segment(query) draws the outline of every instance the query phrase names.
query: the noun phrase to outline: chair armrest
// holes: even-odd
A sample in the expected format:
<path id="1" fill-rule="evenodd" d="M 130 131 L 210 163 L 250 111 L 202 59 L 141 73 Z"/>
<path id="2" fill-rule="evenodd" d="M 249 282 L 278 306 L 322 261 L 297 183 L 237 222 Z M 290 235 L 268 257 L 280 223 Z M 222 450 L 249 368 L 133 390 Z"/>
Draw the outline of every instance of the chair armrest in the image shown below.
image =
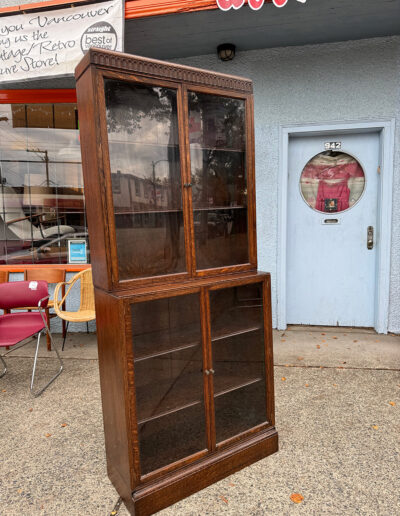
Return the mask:
<path id="1" fill-rule="evenodd" d="M 59 317 L 62 310 L 59 308 L 62 307 L 63 303 L 65 300 L 66 294 L 63 298 L 61 302 L 59 302 L 59 292 L 61 287 L 67 284 L 67 282 L 61 282 L 56 284 L 53 297 L 53 308 Z"/>
<path id="2" fill-rule="evenodd" d="M 43 314 L 44 310 L 42 306 L 42 302 L 49 299 L 50 296 L 48 295 L 39 300 L 38 305 L 38 309 L 44 324 L 45 324 L 46 329 L 48 329 L 47 324 L 48 324 L 47 320 Z"/>
<path id="3" fill-rule="evenodd" d="M 63 282 L 57 283 L 55 288 L 53 300 L 54 305 L 54 309 L 58 316 L 62 318 L 62 311 L 61 307 L 63 306 L 66 299 L 71 289 L 76 282 L 80 280 L 81 274 L 80 272 L 67 282 Z M 65 294 L 59 302 L 59 294 L 60 288 L 64 285 L 69 285 L 69 286 Z M 83 272 L 85 271 L 80 271 Z"/>
<path id="4" fill-rule="evenodd" d="M 47 299 L 47 300 L 51 297 L 48 295 L 44 297 L 39 300 L 38 304 L 38 308 L 39 310 L 43 309 L 42 306 L 42 302 Z"/>
<path id="5" fill-rule="evenodd" d="M 35 218 L 35 217 L 37 218 L 41 216 L 41 214 L 37 213 L 38 214 L 33 214 L 23 217 L 11 220 L 6 222 L 6 225 L 10 225 L 11 224 L 29 219 Z"/>

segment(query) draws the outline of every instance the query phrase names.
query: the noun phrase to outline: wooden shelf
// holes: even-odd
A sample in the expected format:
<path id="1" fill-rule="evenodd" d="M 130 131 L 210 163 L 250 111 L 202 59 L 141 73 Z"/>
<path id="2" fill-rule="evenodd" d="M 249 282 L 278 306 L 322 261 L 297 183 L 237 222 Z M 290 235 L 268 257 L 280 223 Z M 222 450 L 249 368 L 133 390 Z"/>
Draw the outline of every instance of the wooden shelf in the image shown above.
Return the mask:
<path id="1" fill-rule="evenodd" d="M 136 145 L 142 146 L 151 147 L 172 148 L 179 148 L 179 143 L 173 144 L 175 143 L 167 143 L 137 142 L 130 141 L 128 142 L 124 140 L 113 140 L 112 137 L 109 141 L 109 144 L 112 145 L 118 144 L 126 146 L 126 145 L 131 146 L 138 146 Z"/>
<path id="2" fill-rule="evenodd" d="M 241 327 L 243 328 L 233 330 L 229 332 L 225 332 L 223 328 L 221 328 L 221 330 L 215 332 L 212 334 L 217 336 L 212 337 L 211 341 L 216 342 L 220 340 L 225 339 L 252 332 L 262 329 L 262 325 L 257 324 L 259 325 L 253 325 L 246 327 Z"/>
<path id="3" fill-rule="evenodd" d="M 222 389 L 219 389 L 218 392 L 214 392 L 214 397 L 218 397 L 231 392 L 247 387 L 261 381 L 264 381 L 264 378 L 260 377 L 251 378 L 245 379 L 241 377 L 240 379 L 243 380 L 239 383 L 234 383 L 239 380 L 236 378 L 228 377 L 225 379 L 219 380 L 219 383 L 225 384 Z"/>
<path id="4" fill-rule="evenodd" d="M 134 211 L 130 210 L 122 211 L 115 211 L 115 216 L 120 215 L 133 215 L 146 214 L 177 213 L 182 213 L 184 209 L 160 209 L 148 210 Z M 193 212 L 210 211 L 225 211 L 237 209 L 247 209 L 247 206 L 214 206 L 210 207 L 193 208 Z"/>
<path id="5" fill-rule="evenodd" d="M 156 385 L 152 384 L 151 388 L 145 386 L 137 389 L 137 405 L 141 414 L 138 424 L 141 425 L 145 423 L 183 410 L 190 407 L 203 403 L 203 391 L 201 388 L 201 399 L 195 399 L 194 394 L 188 398 L 188 393 L 202 383 L 202 379 L 199 382 L 199 376 L 203 376 L 197 371 L 189 375 L 184 375 L 178 378 L 175 382 L 165 381 L 160 382 Z M 238 377 L 229 375 L 223 376 L 217 376 L 219 371 L 215 371 L 215 376 L 218 380 L 219 387 L 217 392 L 214 392 L 214 397 L 218 397 L 233 391 L 244 388 L 253 384 L 265 380 L 259 376 L 253 377 L 249 376 L 245 377 Z M 157 402 L 156 409 L 151 410 Z M 148 403 L 147 408 L 144 403 Z"/>
<path id="6" fill-rule="evenodd" d="M 164 330 L 148 333 L 143 335 L 133 336 L 133 341 L 135 357 L 135 362 L 137 362 L 175 352 L 191 348 L 201 344 L 201 333 L 200 326 L 192 326 L 194 327 L 181 328 L 174 331 L 168 331 Z"/>
<path id="7" fill-rule="evenodd" d="M 138 426 L 143 425 L 149 422 L 154 421 L 157 419 L 177 413 L 188 408 L 190 408 L 200 404 L 202 402 L 200 401 L 195 401 L 179 407 L 171 409 L 171 410 L 160 413 L 146 419 L 145 419 L 138 421 Z"/>
<path id="8" fill-rule="evenodd" d="M 120 215 L 131 215 L 152 214 L 173 213 L 182 213 L 184 209 L 155 209 L 153 210 L 148 210 L 134 211 L 130 210 L 122 211 L 115 211 L 115 216 Z"/>
<path id="9" fill-rule="evenodd" d="M 246 153 L 246 149 L 240 149 L 226 148 L 206 147 L 197 147 L 193 148 L 192 146 L 195 145 L 200 145 L 195 142 L 191 142 L 190 145 L 190 151 L 197 150 L 202 151 L 206 151 L 227 152 L 232 152 L 245 154 Z"/>
<path id="10" fill-rule="evenodd" d="M 247 206 L 241 205 L 239 206 L 219 206 L 199 207 L 200 208 L 195 207 L 193 208 L 193 212 L 210 211 L 218 211 L 225 210 L 223 211 L 238 209 L 247 209 Z"/>
<path id="11" fill-rule="evenodd" d="M 184 374 L 174 380 L 164 380 L 137 388 L 137 404 L 139 416 L 139 420 L 138 424 L 142 424 L 148 421 L 174 413 L 197 404 L 203 403 L 203 376 L 200 370 L 188 374 Z"/>
<path id="12" fill-rule="evenodd" d="M 181 351 L 199 346 L 201 343 L 200 339 L 198 342 L 190 344 L 175 347 L 169 348 L 165 350 L 159 351 L 153 353 L 149 353 L 148 355 L 139 356 L 139 357 L 134 359 L 134 362 L 137 363 L 146 360 L 163 356 L 164 355 Z"/>

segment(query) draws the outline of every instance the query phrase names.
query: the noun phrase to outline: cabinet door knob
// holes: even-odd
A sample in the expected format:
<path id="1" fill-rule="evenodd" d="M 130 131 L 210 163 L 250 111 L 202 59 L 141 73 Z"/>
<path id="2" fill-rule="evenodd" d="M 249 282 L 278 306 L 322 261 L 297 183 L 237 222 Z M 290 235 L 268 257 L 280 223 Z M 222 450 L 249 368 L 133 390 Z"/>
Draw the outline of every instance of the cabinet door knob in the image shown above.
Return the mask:
<path id="1" fill-rule="evenodd" d="M 209 375 L 210 373 L 210 371 L 206 369 L 204 372 L 207 374 L 205 375 Z"/>
<path id="2" fill-rule="evenodd" d="M 214 369 L 210 369 L 210 373 L 213 374 L 215 373 L 215 370 Z"/>
<path id="3" fill-rule="evenodd" d="M 192 185 L 192 183 L 184 183 L 184 187 L 187 188 L 191 187 Z"/>

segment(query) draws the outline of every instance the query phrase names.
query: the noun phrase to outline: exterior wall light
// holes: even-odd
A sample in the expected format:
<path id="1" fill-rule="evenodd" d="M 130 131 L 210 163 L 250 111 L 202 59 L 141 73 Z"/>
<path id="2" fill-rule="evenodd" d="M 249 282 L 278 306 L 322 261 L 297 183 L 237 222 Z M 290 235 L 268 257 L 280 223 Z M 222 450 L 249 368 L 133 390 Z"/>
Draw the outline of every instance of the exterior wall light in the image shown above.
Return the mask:
<path id="1" fill-rule="evenodd" d="M 226 43 L 227 44 L 222 44 L 217 47 L 217 53 L 219 58 L 223 61 L 229 61 L 234 59 L 236 47 L 232 44 Z"/>

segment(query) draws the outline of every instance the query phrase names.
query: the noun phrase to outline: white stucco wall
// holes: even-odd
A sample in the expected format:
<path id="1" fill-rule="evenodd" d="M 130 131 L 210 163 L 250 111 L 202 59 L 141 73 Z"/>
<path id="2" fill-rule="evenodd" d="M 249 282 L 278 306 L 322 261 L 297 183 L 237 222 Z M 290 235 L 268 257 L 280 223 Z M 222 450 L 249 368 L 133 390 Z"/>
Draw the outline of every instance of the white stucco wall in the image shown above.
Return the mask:
<path id="1" fill-rule="evenodd" d="M 254 81 L 257 208 L 258 254 L 259 269 L 272 272 L 274 323 L 276 316 L 277 222 L 279 143 L 279 126 L 285 125 L 385 118 L 396 118 L 395 176 L 394 181 L 391 283 L 390 298 L 389 331 L 400 332 L 400 210 L 396 207 L 400 206 L 400 147 L 398 143 L 400 136 L 400 37 L 389 37 L 349 42 L 297 47 L 290 47 L 238 52 L 234 60 L 230 62 L 220 62 L 215 54 L 174 60 L 180 63 L 248 77 Z"/>

